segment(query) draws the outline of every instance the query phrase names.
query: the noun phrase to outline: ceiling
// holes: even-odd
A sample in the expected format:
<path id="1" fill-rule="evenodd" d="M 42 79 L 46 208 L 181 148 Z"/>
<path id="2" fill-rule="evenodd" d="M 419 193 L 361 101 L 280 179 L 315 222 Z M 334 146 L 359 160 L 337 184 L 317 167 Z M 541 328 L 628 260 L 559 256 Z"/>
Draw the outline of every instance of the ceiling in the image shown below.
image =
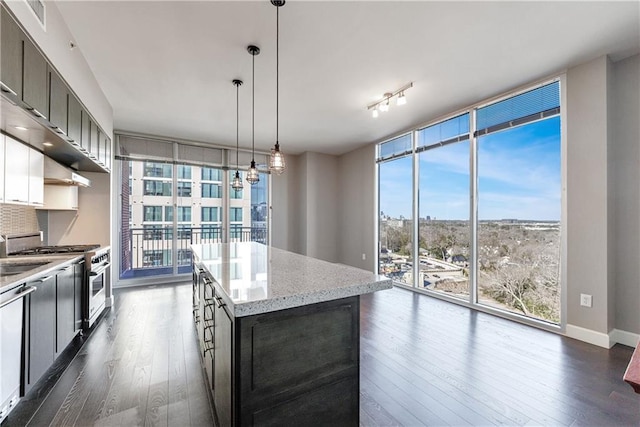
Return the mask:
<path id="1" fill-rule="evenodd" d="M 607 53 L 616 61 L 640 51 L 640 2 L 502 2 L 288 1 L 280 10 L 280 142 L 284 153 L 318 152 L 339 155 L 368 143 L 375 142 L 487 98 L 554 74 Z M 265 1 L 156 1 L 62 1 L 56 3 L 114 111 L 114 129 L 234 146 L 236 137 L 236 92 L 231 80 L 238 77 L 246 82 L 240 89 L 240 147 L 251 147 L 251 56 L 245 48 L 254 43 L 262 51 L 255 59 L 255 149 L 265 151 L 276 142 L 276 7 Z M 406 92 L 408 103 L 373 118 L 366 107 L 384 94 L 411 82 L 415 85 Z"/>

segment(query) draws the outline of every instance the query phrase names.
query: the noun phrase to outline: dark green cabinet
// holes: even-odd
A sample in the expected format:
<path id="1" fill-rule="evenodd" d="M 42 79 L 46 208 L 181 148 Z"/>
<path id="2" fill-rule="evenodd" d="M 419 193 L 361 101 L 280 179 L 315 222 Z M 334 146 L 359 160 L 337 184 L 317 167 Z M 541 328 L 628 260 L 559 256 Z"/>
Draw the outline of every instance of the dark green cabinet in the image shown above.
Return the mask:
<path id="1" fill-rule="evenodd" d="M 48 88 L 47 84 L 48 78 L 48 66 L 46 61 L 33 43 L 27 39 L 23 39 L 23 100 L 30 108 L 34 114 L 47 119 L 48 101 Z"/>
<path id="2" fill-rule="evenodd" d="M 68 134 L 68 110 L 69 92 L 66 85 L 58 74 L 54 70 L 50 69 L 49 72 L 49 84 L 50 88 L 49 95 L 49 122 L 53 125 L 56 132 L 66 135 Z"/>
<path id="3" fill-rule="evenodd" d="M 26 343 L 28 347 L 25 377 L 25 392 L 29 391 L 53 363 L 54 359 L 56 312 L 55 304 L 56 282 L 55 274 L 51 274 L 34 281 L 28 283 L 28 286 L 36 287 L 36 291 L 30 294 L 28 300 L 27 327 L 28 333 Z"/>
<path id="4" fill-rule="evenodd" d="M 75 143 L 80 144 L 81 140 L 82 107 L 78 100 L 73 94 L 69 94 L 68 101 L 68 127 L 67 132 L 68 138 L 74 141 Z"/>
<path id="5" fill-rule="evenodd" d="M 11 93 L 19 99 L 22 100 L 22 66 L 23 44 L 23 35 L 18 25 L 4 8 L 0 7 L 0 31 L 1 35 L 0 42 L 0 73 L 1 91 Z"/>
<path id="6" fill-rule="evenodd" d="M 56 278 L 56 340 L 55 355 L 56 359 L 60 355 L 75 336 L 74 307 L 75 303 L 74 298 L 75 295 L 74 266 L 70 265 L 57 271 Z"/>
<path id="7" fill-rule="evenodd" d="M 83 325 L 83 294 L 85 291 L 85 260 L 82 260 L 74 265 L 74 330 L 77 331 L 81 330 Z"/>

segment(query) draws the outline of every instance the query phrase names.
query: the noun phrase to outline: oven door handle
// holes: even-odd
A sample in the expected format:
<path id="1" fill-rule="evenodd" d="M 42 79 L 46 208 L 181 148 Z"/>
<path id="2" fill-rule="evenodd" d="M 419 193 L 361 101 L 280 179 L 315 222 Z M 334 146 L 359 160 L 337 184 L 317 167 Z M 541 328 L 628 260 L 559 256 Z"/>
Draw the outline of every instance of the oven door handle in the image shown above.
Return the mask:
<path id="1" fill-rule="evenodd" d="M 103 273 L 106 269 L 110 267 L 110 262 L 108 261 L 104 263 L 96 270 L 91 270 L 89 274 L 91 275 L 89 276 L 97 276 Z"/>

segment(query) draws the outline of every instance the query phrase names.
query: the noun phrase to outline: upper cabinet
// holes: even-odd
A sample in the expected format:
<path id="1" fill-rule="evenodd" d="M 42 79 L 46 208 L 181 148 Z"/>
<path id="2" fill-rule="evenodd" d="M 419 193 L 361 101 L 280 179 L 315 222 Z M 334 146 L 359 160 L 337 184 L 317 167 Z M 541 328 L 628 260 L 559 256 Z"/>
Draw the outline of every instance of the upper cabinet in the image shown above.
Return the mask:
<path id="1" fill-rule="evenodd" d="M 2 134 L 0 134 L 0 203 L 4 203 L 4 177 L 5 157 L 5 136 Z"/>
<path id="2" fill-rule="evenodd" d="M 34 206 L 42 206 L 44 202 L 44 155 L 40 152 L 8 136 L 3 136 L 5 147 L 5 157 L 12 160 L 5 162 L 4 179 L 4 183 L 5 203 L 29 205 Z"/>
<path id="3" fill-rule="evenodd" d="M 29 205 L 34 206 L 42 206 L 44 203 L 44 155 L 40 152 L 30 148 L 29 153 Z"/>
<path id="4" fill-rule="evenodd" d="M 49 120 L 53 126 L 53 129 L 58 133 L 66 136 L 68 133 L 68 119 L 69 105 L 68 100 L 69 96 L 69 92 L 65 84 L 56 71 L 50 68 L 48 73 L 49 75 L 49 85 L 50 89 L 49 94 Z"/>
<path id="5" fill-rule="evenodd" d="M 22 66 L 23 36 L 22 32 L 15 22 L 4 9 L 0 8 L 1 41 L 0 58 L 0 89 L 4 92 L 11 93 L 18 98 L 22 100 Z"/>
<path id="6" fill-rule="evenodd" d="M 40 126 L 46 127 L 50 138 L 61 140 L 54 147 L 46 151 L 47 155 L 64 164 L 80 170 L 98 172 L 110 172 L 110 162 L 106 157 L 108 149 L 110 155 L 111 147 L 107 148 L 104 143 L 110 140 L 57 71 L 15 21 L 4 5 L 0 3 L 1 32 L 0 61 L 0 90 L 9 103 L 2 102 L 3 115 L 7 113 L 4 109 L 26 112 Z M 7 130 L 3 121 L 1 129 Z"/>
<path id="7" fill-rule="evenodd" d="M 34 44 L 25 38 L 23 42 L 23 101 L 36 116 L 47 119 L 48 95 L 47 87 L 48 73 L 47 62 L 37 49 Z"/>
<path id="8" fill-rule="evenodd" d="M 7 159 L 12 159 L 5 162 L 5 203 L 22 204 L 27 205 L 29 202 L 29 173 L 30 169 L 29 154 L 30 148 L 27 146 L 9 137 L 5 137 L 5 152 Z"/>
<path id="9" fill-rule="evenodd" d="M 82 108 L 79 101 L 72 94 L 68 98 L 68 123 L 67 134 L 70 140 L 74 141 L 77 145 L 81 143 L 81 134 L 82 112 Z"/>

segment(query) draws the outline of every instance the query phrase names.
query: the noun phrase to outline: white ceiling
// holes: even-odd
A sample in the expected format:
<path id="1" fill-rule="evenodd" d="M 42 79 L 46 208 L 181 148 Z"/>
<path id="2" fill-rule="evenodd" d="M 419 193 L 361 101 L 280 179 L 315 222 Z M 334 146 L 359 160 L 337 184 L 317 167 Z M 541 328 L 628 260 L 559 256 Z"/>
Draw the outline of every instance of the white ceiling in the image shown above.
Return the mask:
<path id="1" fill-rule="evenodd" d="M 297 154 L 308 150 L 337 155 L 389 136 L 500 93 L 609 53 L 615 61 L 640 51 L 640 2 L 452 2 L 288 1 L 280 10 L 280 140 L 283 151 Z M 265 1 L 194 1 L 64 1 L 56 3 L 114 110 L 114 129 L 235 146 L 236 118 L 234 77 L 245 80 L 240 90 L 240 147 L 251 147 L 251 57 L 245 46 L 256 43 L 262 50 L 255 60 L 255 150 L 267 150 L 275 141 L 276 54 L 275 47 L 276 7 Z M 366 105 L 412 81 L 415 86 L 406 92 L 408 103 L 373 119 Z"/>

